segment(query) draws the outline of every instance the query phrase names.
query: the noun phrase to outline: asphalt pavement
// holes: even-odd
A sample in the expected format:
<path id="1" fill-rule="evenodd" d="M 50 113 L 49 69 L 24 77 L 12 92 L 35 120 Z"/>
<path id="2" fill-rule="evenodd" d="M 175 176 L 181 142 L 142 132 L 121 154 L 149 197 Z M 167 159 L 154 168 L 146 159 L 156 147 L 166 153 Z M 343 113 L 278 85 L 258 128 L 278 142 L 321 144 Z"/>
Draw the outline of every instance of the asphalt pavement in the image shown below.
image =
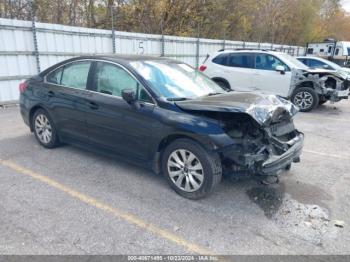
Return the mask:
<path id="1" fill-rule="evenodd" d="M 184 199 L 171 190 L 162 176 L 113 158 L 103 156 L 68 145 L 49 150 L 40 146 L 21 119 L 18 106 L 0 109 L 0 254 L 196 254 L 200 253 L 221 254 L 350 254 L 350 101 L 343 101 L 334 105 L 327 103 L 311 113 L 299 113 L 295 120 L 296 127 L 305 134 L 305 146 L 300 163 L 294 164 L 291 170 L 281 176 L 279 184 L 265 186 L 252 179 L 233 180 L 226 177 L 213 194 L 206 198 L 198 201 Z"/>

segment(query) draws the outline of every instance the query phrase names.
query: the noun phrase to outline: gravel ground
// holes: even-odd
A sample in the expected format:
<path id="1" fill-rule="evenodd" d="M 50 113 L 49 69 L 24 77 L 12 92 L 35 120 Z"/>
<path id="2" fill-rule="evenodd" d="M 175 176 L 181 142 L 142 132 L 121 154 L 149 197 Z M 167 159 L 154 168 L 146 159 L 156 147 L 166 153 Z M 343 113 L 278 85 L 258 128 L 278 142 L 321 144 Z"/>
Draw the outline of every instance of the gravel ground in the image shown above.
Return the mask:
<path id="1" fill-rule="evenodd" d="M 311 113 L 299 113 L 295 121 L 297 128 L 306 134 L 305 146 L 301 162 L 293 165 L 291 170 L 280 177 L 279 184 L 264 186 L 251 179 L 232 180 L 225 178 L 211 197 L 198 201 L 191 201 L 180 197 L 171 190 L 161 176 L 123 162 L 67 145 L 53 150 L 43 149 L 37 142 L 23 122 L 16 107 L 0 109 L 0 218 L 0 254 L 174 254 L 195 253 L 202 250 L 220 254 L 350 254 L 350 131 L 350 102 L 342 101 L 334 106 L 327 103 Z"/>

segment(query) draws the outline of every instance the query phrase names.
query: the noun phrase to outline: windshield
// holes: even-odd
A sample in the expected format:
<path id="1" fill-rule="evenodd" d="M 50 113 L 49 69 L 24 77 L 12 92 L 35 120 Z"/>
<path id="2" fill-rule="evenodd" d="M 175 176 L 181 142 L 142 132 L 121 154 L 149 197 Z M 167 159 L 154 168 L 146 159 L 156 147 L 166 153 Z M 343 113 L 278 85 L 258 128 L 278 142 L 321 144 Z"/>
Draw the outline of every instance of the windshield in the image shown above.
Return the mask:
<path id="1" fill-rule="evenodd" d="M 202 96 L 226 92 L 213 81 L 196 70 L 186 64 L 159 60 L 152 61 L 141 61 L 131 62 L 130 64 L 152 87 L 159 96 L 167 98 L 168 100 L 185 99 L 193 99 Z"/>
<path id="2" fill-rule="evenodd" d="M 291 55 L 285 53 L 281 53 L 280 55 L 285 61 L 286 59 L 287 64 L 292 64 L 292 67 L 296 68 L 301 69 L 307 70 L 309 68 L 297 59 L 296 58 L 291 56 Z"/>

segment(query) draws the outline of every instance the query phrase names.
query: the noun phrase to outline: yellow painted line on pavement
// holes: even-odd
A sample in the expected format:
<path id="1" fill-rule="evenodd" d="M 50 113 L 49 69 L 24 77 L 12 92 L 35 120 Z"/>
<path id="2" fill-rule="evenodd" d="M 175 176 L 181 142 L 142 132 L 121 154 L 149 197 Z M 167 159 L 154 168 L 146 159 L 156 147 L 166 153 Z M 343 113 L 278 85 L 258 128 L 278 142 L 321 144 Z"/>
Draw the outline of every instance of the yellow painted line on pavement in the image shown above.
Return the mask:
<path id="1" fill-rule="evenodd" d="M 320 152 L 311 150 L 307 150 L 303 149 L 303 152 L 308 153 L 314 154 L 322 156 L 331 157 L 341 159 L 350 160 L 350 156 L 344 155 L 332 154 Z"/>
<path id="2" fill-rule="evenodd" d="M 111 214 L 129 223 L 153 233 L 160 237 L 176 244 L 183 247 L 189 251 L 199 254 L 208 255 L 214 255 L 213 253 L 205 248 L 191 242 L 171 232 L 160 228 L 139 218 L 136 216 L 129 213 L 123 211 L 117 208 L 105 204 L 94 198 L 79 192 L 46 176 L 37 173 L 29 169 L 23 167 L 9 160 L 0 160 L 0 164 L 22 174 L 33 178 L 67 194 L 74 198 L 79 200 L 98 209 L 102 210 Z"/>

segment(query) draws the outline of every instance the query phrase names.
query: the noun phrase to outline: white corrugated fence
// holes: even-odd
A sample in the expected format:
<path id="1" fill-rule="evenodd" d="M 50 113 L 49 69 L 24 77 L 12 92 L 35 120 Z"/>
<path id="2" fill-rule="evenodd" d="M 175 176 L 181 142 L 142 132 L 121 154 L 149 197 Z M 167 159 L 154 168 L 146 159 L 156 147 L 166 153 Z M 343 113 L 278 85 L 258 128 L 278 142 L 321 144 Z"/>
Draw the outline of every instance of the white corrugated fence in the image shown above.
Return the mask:
<path id="1" fill-rule="evenodd" d="M 268 43 L 259 43 L 209 39 L 147 34 L 116 31 L 114 37 L 111 30 L 106 30 L 58 25 L 59 24 L 34 23 L 27 21 L 4 19 L 0 18 L 0 104 L 18 100 L 18 85 L 22 80 L 38 73 L 38 69 L 42 70 L 60 61 L 76 56 L 98 54 L 112 54 L 114 49 L 117 54 L 143 54 L 168 57 L 181 60 L 193 66 L 198 66 L 207 54 L 223 48 L 243 48 L 277 49 L 295 55 L 304 53 L 304 47 L 280 45 Z"/>

